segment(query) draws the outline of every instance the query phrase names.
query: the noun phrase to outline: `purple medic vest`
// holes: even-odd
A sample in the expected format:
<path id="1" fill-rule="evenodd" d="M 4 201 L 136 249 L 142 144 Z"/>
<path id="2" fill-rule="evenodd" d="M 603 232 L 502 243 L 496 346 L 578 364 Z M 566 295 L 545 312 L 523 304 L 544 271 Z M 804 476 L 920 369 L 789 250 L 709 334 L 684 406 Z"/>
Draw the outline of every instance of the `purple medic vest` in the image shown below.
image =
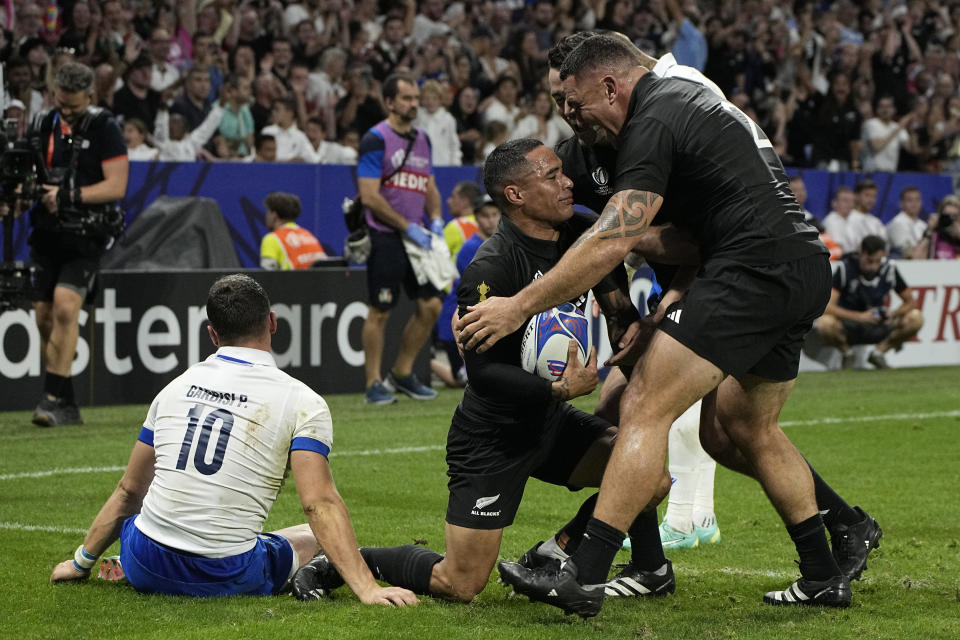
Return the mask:
<path id="1" fill-rule="evenodd" d="M 423 225 L 426 223 L 425 202 L 428 182 L 431 174 L 431 148 L 423 131 L 414 127 L 417 137 L 402 168 L 380 187 L 380 193 L 394 209 L 412 223 Z M 385 120 L 372 127 L 371 132 L 377 132 L 384 141 L 384 150 L 382 158 L 381 178 L 393 172 L 401 163 L 409 141 L 395 132 Z M 369 226 L 380 231 L 395 232 L 396 230 L 377 221 L 371 211 L 367 209 L 364 215 Z"/>

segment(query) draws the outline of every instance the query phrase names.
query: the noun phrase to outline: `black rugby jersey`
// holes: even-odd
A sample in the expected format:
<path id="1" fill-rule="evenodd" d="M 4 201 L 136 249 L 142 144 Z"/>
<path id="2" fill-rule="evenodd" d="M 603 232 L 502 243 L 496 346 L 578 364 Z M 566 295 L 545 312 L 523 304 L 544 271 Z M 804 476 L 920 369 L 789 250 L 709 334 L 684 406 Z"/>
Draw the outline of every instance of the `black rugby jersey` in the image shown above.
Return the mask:
<path id="1" fill-rule="evenodd" d="M 504 214 L 501 219 L 498 229 L 479 249 L 470 264 L 463 272 L 457 291 L 460 316 L 466 313 L 466 308 L 490 297 L 509 297 L 544 275 L 583 232 L 590 227 L 595 218 L 591 214 L 576 212 L 571 218 L 558 227 L 559 237 L 557 241 L 546 241 L 527 236 Z M 558 401 L 551 397 L 551 383 L 521 369 L 521 342 L 526 325 L 525 321 L 520 329 L 498 341 L 491 349 L 482 354 L 467 350 L 464 355 L 469 381 L 459 407 L 461 416 L 477 426 L 488 425 L 504 426 L 535 423 L 542 417 L 547 406 Z M 593 288 L 595 292 L 605 293 L 614 289 L 613 280 L 609 277 Z M 571 302 L 583 311 L 586 298 L 586 293 Z"/>
<path id="2" fill-rule="evenodd" d="M 575 203 L 588 208 L 600 215 L 613 193 L 613 172 L 616 167 L 616 150 L 606 146 L 584 147 L 574 136 L 556 143 L 555 152 L 561 160 L 563 173 L 573 181 L 572 189 Z"/>
<path id="3" fill-rule="evenodd" d="M 700 244 L 702 262 L 713 259 L 727 259 L 752 265 L 777 264 L 827 251 L 814 228 L 804 222 L 801 210 L 789 188 L 781 162 L 763 131 L 736 107 L 697 83 L 677 78 L 661 79 L 649 72 L 636 83 L 628 109 L 628 119 L 620 132 L 614 192 L 631 189 L 653 192 L 664 197 L 657 219 L 689 230 Z"/>
<path id="4" fill-rule="evenodd" d="M 859 253 L 845 254 L 838 263 L 833 275 L 832 287 L 840 292 L 837 304 L 842 308 L 854 311 L 864 311 L 875 308 L 884 308 L 891 289 L 898 294 L 908 288 L 893 260 L 884 259 L 876 275 L 869 279 L 864 276 L 859 267 Z"/>
<path id="5" fill-rule="evenodd" d="M 589 208 L 599 215 L 613 194 L 612 175 L 616 168 L 616 150 L 606 146 L 586 147 L 574 136 L 556 143 L 555 151 L 562 163 L 563 173 L 574 183 L 572 188 L 575 204 Z M 679 270 L 678 266 L 661 264 L 647 260 L 648 265 L 653 269 L 658 283 L 664 290 L 668 289 L 673 278 Z M 654 225 L 661 223 L 655 220 Z"/>

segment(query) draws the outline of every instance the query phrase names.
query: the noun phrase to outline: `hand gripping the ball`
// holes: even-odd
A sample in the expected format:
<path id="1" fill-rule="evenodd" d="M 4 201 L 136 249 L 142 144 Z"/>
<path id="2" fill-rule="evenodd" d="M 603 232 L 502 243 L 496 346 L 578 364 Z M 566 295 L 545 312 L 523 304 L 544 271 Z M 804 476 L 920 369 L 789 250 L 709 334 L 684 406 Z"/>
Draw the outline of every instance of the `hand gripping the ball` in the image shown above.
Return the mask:
<path id="1" fill-rule="evenodd" d="M 566 367 L 560 379 L 552 383 L 552 397 L 565 401 L 577 397 L 590 394 L 595 388 L 599 382 L 597 367 L 597 354 L 595 346 L 591 346 L 586 365 L 581 364 L 577 356 L 580 344 L 572 338 L 569 342 Z"/>

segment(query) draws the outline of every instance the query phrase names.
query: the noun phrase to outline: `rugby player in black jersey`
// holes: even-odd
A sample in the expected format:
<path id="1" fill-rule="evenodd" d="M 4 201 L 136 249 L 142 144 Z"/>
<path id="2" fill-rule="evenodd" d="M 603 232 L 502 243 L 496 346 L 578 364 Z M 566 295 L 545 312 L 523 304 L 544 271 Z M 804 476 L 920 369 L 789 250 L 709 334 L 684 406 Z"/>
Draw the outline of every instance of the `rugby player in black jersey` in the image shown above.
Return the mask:
<path id="1" fill-rule="evenodd" d="M 551 382 L 523 370 L 520 365 L 522 330 L 509 334 L 490 351 L 464 353 L 469 382 L 452 420 L 447 446 L 449 502 L 446 517 L 446 556 L 418 546 L 361 549 L 361 554 L 377 578 L 419 593 L 469 603 L 486 585 L 499 553 L 503 529 L 513 523 L 528 477 L 574 489 L 599 486 L 617 429 L 605 420 L 576 409 L 565 401 L 592 392 L 598 382 L 594 349 L 585 368 L 572 355 L 561 379 Z M 557 154 L 537 140 L 523 139 L 502 144 L 488 157 L 483 170 L 485 188 L 503 213 L 498 231 L 482 245 L 461 278 L 457 293 L 461 311 L 493 295 L 512 295 L 548 272 L 568 247 L 597 219 L 595 215 L 574 213 L 570 179 L 563 175 Z M 603 587 L 610 596 L 666 595 L 676 589 L 672 566 L 662 553 L 655 507 L 669 489 L 669 475 L 662 470 L 648 507 L 637 514 L 626 527 L 633 542 L 631 564 Z M 621 264 L 592 288 L 607 317 L 613 319 L 612 336 L 620 338 L 618 327 L 628 327 L 639 317 L 626 292 L 626 275 Z M 555 536 L 527 553 L 536 564 L 546 564 L 548 558 L 565 559 L 581 541 L 596 500 L 596 494 L 584 502 L 574 519 Z M 294 580 L 294 593 L 303 599 L 320 596 L 342 583 L 329 562 L 319 556 Z M 657 256 L 661 242 L 653 232 L 645 240 L 644 250 Z M 586 289 L 565 299 L 583 309 Z"/>
<path id="2" fill-rule="evenodd" d="M 618 150 L 613 195 L 598 221 L 545 276 L 510 298 L 492 298 L 470 309 L 461 339 L 467 348 L 485 352 L 530 316 L 590 286 L 618 264 L 648 231 L 655 215 L 693 233 L 701 247 L 701 274 L 682 299 L 671 305 L 638 365 L 621 404 L 621 429 L 584 542 L 558 572 L 536 572 L 517 567 L 513 575 L 503 575 L 522 593 L 585 616 L 598 614 L 603 600 L 602 584 L 628 524 L 655 492 L 662 472 L 669 425 L 692 403 L 717 387 L 717 410 L 724 432 L 745 456 L 788 529 L 800 557 L 801 578 L 786 590 L 767 593 L 763 600 L 773 604 L 812 604 L 842 607 L 850 604 L 850 588 L 828 547 L 809 468 L 778 426 L 777 418 L 796 377 L 802 338 L 828 302 L 830 279 L 826 249 L 802 217 L 772 146 L 760 129 L 733 106 L 692 82 L 661 80 L 636 63 L 632 51 L 616 39 L 602 36 L 586 40 L 567 58 L 561 70 L 567 116 Z M 613 360 L 622 362 L 632 354 L 628 348 Z"/>
<path id="3" fill-rule="evenodd" d="M 859 507 L 850 506 L 810 465 L 818 508 L 830 536 L 832 551 L 843 573 L 851 580 L 860 578 L 871 550 L 877 547 L 882 531 L 878 523 Z M 572 118 L 568 120 L 576 135 L 560 142 L 555 149 L 563 164 L 563 171 L 572 181 L 575 204 L 587 207 L 596 212 L 601 212 L 612 194 L 612 176 L 616 167 L 617 149 L 612 146 L 593 144 L 594 130 L 581 128 L 577 121 Z M 752 467 L 716 420 L 716 389 L 703 398 L 700 438 L 707 452 L 726 467 L 755 478 Z M 683 294 L 692 282 L 691 273 L 673 264 L 664 264 L 647 259 L 665 293 L 655 311 L 647 318 L 648 326 L 659 323 L 666 309 Z M 548 86 L 560 112 L 565 115 L 565 94 L 560 77 L 560 68 L 568 55 L 585 40 L 602 34 L 598 32 L 578 32 L 559 41 L 549 52 Z M 659 60 L 650 57 L 623 38 L 634 52 L 636 63 L 663 77 L 678 77 L 700 83 L 718 95 L 723 94 L 710 80 L 694 69 L 677 65 L 672 56 Z M 612 423 L 619 423 L 619 402 L 626 381 L 615 367 L 604 382 L 596 412 Z M 646 244 L 633 249 L 642 253 Z M 674 247 L 680 237 L 674 235 Z M 621 34 L 609 33 L 615 38 Z"/>

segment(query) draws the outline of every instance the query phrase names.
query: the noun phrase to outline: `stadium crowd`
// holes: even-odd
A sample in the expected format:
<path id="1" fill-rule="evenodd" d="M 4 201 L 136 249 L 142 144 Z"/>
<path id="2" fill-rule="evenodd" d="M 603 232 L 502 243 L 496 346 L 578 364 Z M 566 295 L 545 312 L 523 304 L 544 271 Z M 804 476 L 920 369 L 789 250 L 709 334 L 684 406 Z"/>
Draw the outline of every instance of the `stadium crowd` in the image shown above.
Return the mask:
<path id="1" fill-rule="evenodd" d="M 558 39 L 577 30 L 600 28 L 620 30 L 651 56 L 672 52 L 680 63 L 700 69 L 773 138 L 785 166 L 830 169 L 960 172 L 960 3 L 830 0 L 704 2 L 695 0 L 419 0 L 186 0 L 176 3 L 139 0 L 8 0 L 0 10 L 0 56 L 5 68 L 4 114 L 26 124 L 32 115 L 51 104 L 50 77 L 64 61 L 77 60 L 96 68 L 97 102 L 123 117 L 128 145 L 141 149 L 131 159 L 299 161 L 343 164 L 355 161 L 358 137 L 386 116 L 379 84 L 392 72 L 408 71 L 420 80 L 425 103 L 416 123 L 434 139 L 438 165 L 478 164 L 501 141 L 531 135 L 551 144 L 570 134 L 544 90 L 547 49 Z"/>

